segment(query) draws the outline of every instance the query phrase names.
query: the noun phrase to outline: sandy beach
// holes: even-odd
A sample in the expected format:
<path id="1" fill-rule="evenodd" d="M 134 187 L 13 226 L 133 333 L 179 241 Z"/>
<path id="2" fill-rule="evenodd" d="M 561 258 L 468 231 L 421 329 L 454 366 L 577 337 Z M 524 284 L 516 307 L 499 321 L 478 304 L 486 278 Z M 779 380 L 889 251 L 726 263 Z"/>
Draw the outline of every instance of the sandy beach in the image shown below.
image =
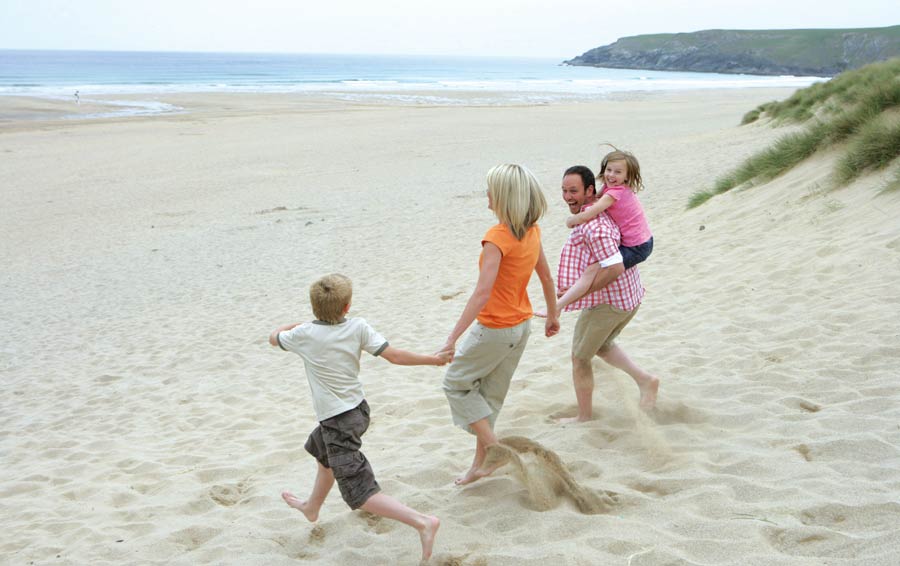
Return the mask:
<path id="1" fill-rule="evenodd" d="M 354 280 L 353 316 L 362 316 L 398 348 L 430 353 L 443 343 L 475 284 L 481 235 L 496 221 L 486 205 L 484 174 L 499 162 L 524 163 L 542 180 L 551 207 L 541 224 L 545 250 L 554 272 L 567 232 L 559 184 L 565 167 L 582 163 L 596 169 L 608 141 L 637 154 L 647 188 L 640 196 L 655 235 L 655 252 L 641 270 L 647 293 L 643 307 L 618 341 L 638 363 L 662 378 L 657 412 L 647 417 L 637 409 L 637 390 L 627 377 L 596 360 L 595 421 L 560 427 L 551 417 L 575 414 L 569 351 L 576 315 L 566 314 L 556 338 L 533 333 L 496 427 L 499 437 L 524 436 L 555 452 L 578 485 L 611 501 L 600 513 L 585 514 L 565 487 L 556 489 L 540 459 L 522 457 L 531 488 L 514 465 L 464 489 L 452 483 L 471 461 L 473 438 L 452 425 L 438 367 L 400 367 L 364 355 L 361 376 L 374 417 L 363 447 L 385 492 L 442 520 L 433 565 L 891 565 L 900 553 L 900 292 L 900 192 L 880 194 L 886 173 L 831 191 L 831 154 L 817 156 L 772 182 L 718 196 L 695 210 L 685 210 L 689 196 L 786 132 L 763 123 L 738 127 L 742 115 L 762 102 L 788 97 L 793 90 L 746 89 L 626 95 L 595 102 L 495 106 L 370 104 L 307 96 L 218 94 L 159 96 L 159 100 L 185 109 L 181 114 L 112 119 L 43 119 L 73 113 L 72 102 L 0 97 L 0 314 L 4 337 L 0 349 L 0 564 L 416 564 L 420 553 L 416 532 L 400 524 L 348 509 L 334 489 L 315 525 L 280 500 L 284 488 L 306 497 L 316 466 L 302 446 L 315 421 L 301 359 L 269 347 L 267 334 L 280 323 L 309 320 L 308 285 L 321 274 L 340 271 Z M 532 279 L 531 302 L 542 308 L 540 284 Z"/>

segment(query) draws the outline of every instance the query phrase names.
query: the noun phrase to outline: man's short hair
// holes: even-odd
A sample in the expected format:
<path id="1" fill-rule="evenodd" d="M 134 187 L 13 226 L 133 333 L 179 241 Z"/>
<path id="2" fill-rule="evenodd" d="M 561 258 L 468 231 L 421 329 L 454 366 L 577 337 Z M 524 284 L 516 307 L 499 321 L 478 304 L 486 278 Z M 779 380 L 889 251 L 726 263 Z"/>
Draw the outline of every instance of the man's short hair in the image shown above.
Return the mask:
<path id="1" fill-rule="evenodd" d="M 324 276 L 311 285 L 309 294 L 313 312 L 318 320 L 334 323 L 340 322 L 343 318 L 345 306 L 350 303 L 352 296 L 352 281 L 347 277 L 337 273 Z"/>
<path id="2" fill-rule="evenodd" d="M 564 173 L 564 177 L 570 175 L 577 175 L 581 177 L 586 191 L 590 187 L 595 187 L 595 176 L 591 169 L 586 166 L 581 165 L 577 165 L 568 168 Z M 595 188 L 593 192 L 597 192 Z"/>

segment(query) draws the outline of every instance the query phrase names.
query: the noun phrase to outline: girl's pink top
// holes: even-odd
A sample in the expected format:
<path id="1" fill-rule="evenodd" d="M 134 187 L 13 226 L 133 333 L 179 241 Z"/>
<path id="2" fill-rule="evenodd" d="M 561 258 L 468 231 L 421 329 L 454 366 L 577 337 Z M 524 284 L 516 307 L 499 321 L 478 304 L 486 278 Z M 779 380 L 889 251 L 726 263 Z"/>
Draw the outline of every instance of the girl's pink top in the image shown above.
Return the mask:
<path id="1" fill-rule="evenodd" d="M 638 198 L 630 188 L 625 186 L 616 186 L 612 187 L 604 187 L 601 192 L 601 196 L 609 194 L 615 201 L 606 211 L 620 229 L 623 246 L 637 246 L 649 240 L 652 236 L 645 214 Z"/>

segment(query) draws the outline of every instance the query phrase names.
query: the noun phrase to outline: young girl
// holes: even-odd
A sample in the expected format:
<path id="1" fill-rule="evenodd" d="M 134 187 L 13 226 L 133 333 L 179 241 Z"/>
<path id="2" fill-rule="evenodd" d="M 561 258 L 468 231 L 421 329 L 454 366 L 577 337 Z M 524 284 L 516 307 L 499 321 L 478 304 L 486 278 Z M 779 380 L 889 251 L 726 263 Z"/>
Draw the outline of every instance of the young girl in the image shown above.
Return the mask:
<path id="1" fill-rule="evenodd" d="M 642 207 L 636 195 L 643 187 L 639 164 L 636 158 L 630 152 L 617 150 L 607 154 L 602 161 L 600 174 L 596 178 L 604 181 L 595 203 L 581 212 L 569 217 L 566 221 L 567 227 L 572 228 L 596 218 L 601 212 L 606 211 L 619 228 L 621 235 L 620 253 L 622 254 L 624 266 L 627 269 L 647 259 L 652 251 L 653 239 Z"/>

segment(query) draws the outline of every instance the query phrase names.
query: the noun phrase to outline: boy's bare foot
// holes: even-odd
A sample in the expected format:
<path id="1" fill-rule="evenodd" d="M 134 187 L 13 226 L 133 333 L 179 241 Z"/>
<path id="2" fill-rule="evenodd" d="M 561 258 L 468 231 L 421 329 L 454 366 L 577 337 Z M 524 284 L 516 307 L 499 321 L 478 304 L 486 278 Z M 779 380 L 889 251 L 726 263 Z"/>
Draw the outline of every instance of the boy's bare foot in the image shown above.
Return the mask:
<path id="1" fill-rule="evenodd" d="M 655 406 L 660 382 L 659 379 L 654 376 L 650 376 L 650 379 L 646 380 L 643 384 L 639 385 L 640 395 L 639 407 L 646 412 L 651 411 Z"/>
<path id="2" fill-rule="evenodd" d="M 319 508 L 312 509 L 307 501 L 301 501 L 289 492 L 282 492 L 282 497 L 289 506 L 302 512 L 307 519 L 311 522 L 316 522 L 318 518 Z"/>
<path id="3" fill-rule="evenodd" d="M 474 468 L 470 468 L 466 474 L 456 479 L 454 483 L 457 485 L 466 485 L 488 476 L 501 467 L 509 462 L 511 458 L 511 453 L 509 448 L 495 444 L 487 447 L 485 460 L 480 467 Z"/>
<path id="4" fill-rule="evenodd" d="M 422 547 L 422 556 L 421 560 L 425 561 L 429 560 L 432 554 L 433 546 L 436 534 L 440 526 L 440 520 L 434 516 L 426 516 L 426 522 L 425 526 L 418 530 Z"/>

